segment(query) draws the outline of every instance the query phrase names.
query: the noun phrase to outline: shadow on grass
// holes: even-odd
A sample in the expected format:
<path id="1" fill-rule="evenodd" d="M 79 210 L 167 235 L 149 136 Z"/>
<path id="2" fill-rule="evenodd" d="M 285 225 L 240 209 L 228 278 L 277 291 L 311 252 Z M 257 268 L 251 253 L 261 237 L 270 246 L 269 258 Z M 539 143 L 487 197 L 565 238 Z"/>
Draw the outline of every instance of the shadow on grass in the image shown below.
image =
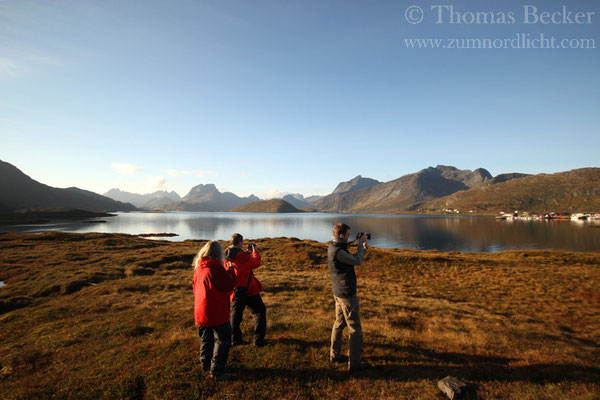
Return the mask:
<path id="1" fill-rule="evenodd" d="M 370 356 L 366 355 L 371 362 L 378 361 L 392 363 L 397 362 L 420 361 L 429 360 L 438 362 L 442 361 L 450 363 L 479 364 L 507 364 L 516 359 L 506 357 L 494 356 L 474 355 L 450 352 L 438 352 L 413 346 L 403 346 L 391 344 L 366 342 L 364 347 L 382 349 L 388 355 L 382 356 Z M 309 341 L 286 337 L 276 340 L 277 343 L 305 348 L 316 348 L 329 349 L 329 341 L 325 340 L 317 341 Z M 407 354 L 411 355 L 408 357 L 398 357 L 393 354 Z"/>
<path id="2" fill-rule="evenodd" d="M 544 383 L 571 382 L 583 382 L 600 383 L 600 368 L 571 364 L 534 364 L 523 366 L 510 366 L 509 363 L 517 360 L 512 358 L 495 356 L 474 355 L 451 352 L 440 352 L 418 347 L 366 342 L 365 348 L 381 348 L 388 355 L 370 357 L 366 355 L 365 360 L 372 364 L 372 368 L 352 376 L 359 379 L 408 381 L 423 380 L 438 380 L 450 375 L 471 382 L 487 382 L 491 381 Z M 252 369 L 240 367 L 236 368 L 236 378 L 245 381 L 252 381 L 277 377 L 296 380 L 304 383 L 325 380 L 342 381 L 350 378 L 344 366 L 339 364 L 325 367 L 285 369 L 257 368 Z M 285 347 L 297 347 L 301 349 L 323 349 L 325 363 L 328 355 L 329 341 L 314 341 L 291 338 L 280 338 L 273 344 Z"/>

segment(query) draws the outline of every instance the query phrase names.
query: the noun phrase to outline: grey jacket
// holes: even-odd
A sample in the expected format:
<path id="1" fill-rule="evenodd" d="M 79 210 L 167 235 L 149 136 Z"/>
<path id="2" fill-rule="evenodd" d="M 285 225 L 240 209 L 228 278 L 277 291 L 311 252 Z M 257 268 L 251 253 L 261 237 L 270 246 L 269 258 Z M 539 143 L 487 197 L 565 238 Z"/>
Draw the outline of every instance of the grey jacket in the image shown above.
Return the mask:
<path id="1" fill-rule="evenodd" d="M 361 264 L 365 253 L 365 248 L 360 244 L 355 254 L 348 253 L 346 240 L 334 236 L 328 250 L 328 262 L 332 283 L 332 287 L 334 296 L 344 298 L 350 297 L 356 295 L 356 277 L 354 267 Z"/>

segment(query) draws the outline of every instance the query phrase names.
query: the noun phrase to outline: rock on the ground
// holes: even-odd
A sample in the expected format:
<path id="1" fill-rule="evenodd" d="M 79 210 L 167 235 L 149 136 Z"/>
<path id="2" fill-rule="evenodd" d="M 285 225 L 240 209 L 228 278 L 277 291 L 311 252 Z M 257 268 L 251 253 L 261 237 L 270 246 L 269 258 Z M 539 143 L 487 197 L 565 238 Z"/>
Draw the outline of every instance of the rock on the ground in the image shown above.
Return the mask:
<path id="1" fill-rule="evenodd" d="M 456 378 L 451 376 L 448 376 L 438 382 L 438 386 L 440 390 L 446 394 L 450 400 L 459 399 L 464 395 L 467 385 L 463 382 Z"/>

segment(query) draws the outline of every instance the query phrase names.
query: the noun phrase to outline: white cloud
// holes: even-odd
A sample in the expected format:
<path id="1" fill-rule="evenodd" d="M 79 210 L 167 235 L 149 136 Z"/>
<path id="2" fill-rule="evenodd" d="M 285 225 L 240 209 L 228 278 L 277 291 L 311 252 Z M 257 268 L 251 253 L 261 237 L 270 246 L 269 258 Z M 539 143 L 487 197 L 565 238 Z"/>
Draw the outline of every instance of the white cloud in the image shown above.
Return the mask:
<path id="1" fill-rule="evenodd" d="M 199 170 L 185 171 L 181 171 L 173 169 L 169 169 L 166 173 L 172 176 L 186 176 L 193 175 L 201 179 L 210 176 L 216 177 L 218 174 L 217 172 L 208 170 Z"/>
<path id="2" fill-rule="evenodd" d="M 165 189 L 164 186 L 166 182 L 165 178 L 161 176 L 153 176 L 155 177 L 151 177 L 146 180 L 146 184 L 150 187 L 155 190 L 161 189 Z"/>
<path id="3" fill-rule="evenodd" d="M 138 171 L 142 170 L 143 168 L 135 166 L 130 164 L 124 163 L 112 163 L 111 165 L 113 169 L 114 169 L 120 174 L 131 175 Z"/>
<path id="4" fill-rule="evenodd" d="M 218 176 L 218 173 L 213 171 L 195 171 L 195 175 L 199 178 L 203 178 L 208 176 L 212 176 L 214 177 Z"/>
<path id="5" fill-rule="evenodd" d="M 265 199 L 280 198 L 286 195 L 291 194 L 291 192 L 276 190 L 278 189 L 271 189 L 267 191 L 267 192 L 256 195 L 261 199 Z"/>
<path id="6" fill-rule="evenodd" d="M 248 177 L 252 175 L 250 173 L 242 172 L 241 175 L 243 177 Z"/>

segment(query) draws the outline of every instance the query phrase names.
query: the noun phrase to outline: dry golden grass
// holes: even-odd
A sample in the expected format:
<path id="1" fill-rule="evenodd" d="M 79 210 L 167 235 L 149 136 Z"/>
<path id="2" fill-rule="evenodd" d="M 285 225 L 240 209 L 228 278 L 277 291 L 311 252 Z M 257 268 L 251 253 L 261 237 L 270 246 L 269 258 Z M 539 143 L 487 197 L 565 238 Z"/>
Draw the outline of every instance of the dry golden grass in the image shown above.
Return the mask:
<path id="1" fill-rule="evenodd" d="M 6 398 L 366 398 L 442 399 L 435 382 L 449 374 L 461 378 L 476 387 L 474 397 L 497 399 L 600 399 L 600 253 L 577 253 L 558 251 L 514 251 L 491 254 L 474 254 L 371 249 L 363 266 L 358 268 L 365 356 L 376 368 L 350 379 L 342 366 L 328 364 L 328 344 L 334 312 L 326 260 L 326 244 L 283 238 L 256 240 L 262 249 L 264 266 L 255 272 L 266 288 L 263 297 L 268 309 L 268 334 L 275 344 L 262 350 L 242 345 L 231 350 L 228 365 L 235 378 L 228 382 L 213 383 L 201 371 L 198 361 L 199 338 L 193 324 L 193 305 L 191 261 L 202 241 L 169 242 L 148 240 L 126 235 L 48 233 L 40 235 L 0 234 L 0 280 L 8 284 L 0 289 L 0 393 Z M 251 317 L 247 315 L 243 326 L 246 335 L 250 335 Z"/>

